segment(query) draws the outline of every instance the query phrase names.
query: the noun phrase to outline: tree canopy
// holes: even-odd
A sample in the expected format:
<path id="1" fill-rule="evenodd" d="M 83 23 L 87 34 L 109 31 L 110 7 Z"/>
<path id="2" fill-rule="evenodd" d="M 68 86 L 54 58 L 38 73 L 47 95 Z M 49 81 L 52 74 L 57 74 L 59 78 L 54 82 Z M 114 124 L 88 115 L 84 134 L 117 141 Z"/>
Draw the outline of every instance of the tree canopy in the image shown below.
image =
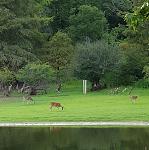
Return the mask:
<path id="1" fill-rule="evenodd" d="M 39 4 L 40 3 L 34 0 L 23 0 L 25 1 L 17 0 L 7 0 L 5 1 L 1 1 L 0 4 L 0 62 L 1 66 L 6 66 L 12 70 L 17 70 L 25 64 L 30 61 L 35 61 L 36 59 L 36 54 L 35 56 L 36 51 L 42 44 L 43 38 L 44 40 L 44 35 L 40 30 L 41 24 L 43 24 L 50 20 L 50 19 L 42 17 L 42 15 L 40 15 L 41 9 L 38 9 Z"/>
<path id="2" fill-rule="evenodd" d="M 149 13 L 149 4 L 148 0 L 39 0 L 1 0 L 0 3 L 0 77 L 0 83 L 5 80 L 4 77 L 8 80 L 7 84 L 10 84 L 9 79 L 11 73 L 16 80 L 16 76 L 21 70 L 22 75 L 21 82 L 27 82 L 22 76 L 26 77 L 25 73 L 34 66 L 38 71 L 46 76 L 46 71 L 42 70 L 42 64 L 45 70 L 45 64 L 54 70 L 54 74 L 56 81 L 60 80 L 60 74 L 69 74 L 71 69 L 71 78 L 83 79 L 87 79 L 93 82 L 99 82 L 101 79 L 108 83 L 107 78 L 112 81 L 112 85 L 129 85 L 139 80 L 146 80 L 146 67 L 149 63 Z M 41 68 L 41 72 L 37 69 Z"/>
<path id="3" fill-rule="evenodd" d="M 88 5 L 83 5 L 79 7 L 78 12 L 77 14 L 73 15 L 70 16 L 70 24 L 69 31 L 71 35 L 72 38 L 77 41 L 81 40 L 85 40 L 87 38 L 94 40 L 101 39 L 101 38 L 103 34 L 107 28 L 107 22 L 103 12 L 98 9 L 97 7 Z"/>
<path id="4" fill-rule="evenodd" d="M 100 79 L 105 75 L 105 73 L 109 72 L 119 67 L 121 63 L 122 59 L 122 55 L 121 51 L 119 47 L 115 45 L 110 45 L 104 41 L 97 41 L 97 42 L 81 44 L 77 45 L 77 49 L 75 61 L 76 63 L 75 68 L 75 72 L 77 76 L 81 79 L 85 79 L 90 81 L 94 83 L 99 83 Z"/>

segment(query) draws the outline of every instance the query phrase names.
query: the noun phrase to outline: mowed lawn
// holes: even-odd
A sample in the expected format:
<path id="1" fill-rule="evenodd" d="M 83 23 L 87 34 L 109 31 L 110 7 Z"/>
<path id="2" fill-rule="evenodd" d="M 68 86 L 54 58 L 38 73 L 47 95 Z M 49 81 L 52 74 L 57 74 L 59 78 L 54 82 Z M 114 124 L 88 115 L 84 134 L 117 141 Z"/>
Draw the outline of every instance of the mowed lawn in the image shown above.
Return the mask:
<path id="1" fill-rule="evenodd" d="M 0 122 L 5 122 L 36 121 L 149 121 L 149 90 L 137 89 L 132 93 L 139 96 L 138 101 L 134 104 L 131 102 L 127 93 L 115 95 L 111 95 L 106 90 L 98 92 L 89 93 L 86 95 L 84 95 L 80 92 L 63 92 L 61 96 L 51 96 L 50 94 L 46 95 L 39 96 L 33 97 L 36 103 L 34 104 L 27 104 L 22 102 L 22 97 L 14 97 L 7 99 L 0 99 Z M 59 109 L 55 108 L 51 111 L 49 107 L 50 102 L 60 102 L 64 106 L 64 110 Z"/>

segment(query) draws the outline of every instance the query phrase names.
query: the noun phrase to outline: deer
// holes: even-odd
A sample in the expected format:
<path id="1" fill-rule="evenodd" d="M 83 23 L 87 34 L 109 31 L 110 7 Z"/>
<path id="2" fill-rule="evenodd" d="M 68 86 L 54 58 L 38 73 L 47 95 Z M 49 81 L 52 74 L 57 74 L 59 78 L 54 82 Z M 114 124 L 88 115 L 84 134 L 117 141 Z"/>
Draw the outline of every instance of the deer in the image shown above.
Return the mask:
<path id="1" fill-rule="evenodd" d="M 35 102 L 31 96 L 23 96 L 23 101 L 26 102 L 27 102 L 27 104 L 31 102 L 34 104 L 35 104 Z"/>
<path id="2" fill-rule="evenodd" d="M 129 97 L 133 104 L 134 103 L 135 103 L 138 98 L 138 96 L 136 95 L 131 95 L 131 93 L 134 88 L 131 88 L 130 92 L 129 93 Z"/>
<path id="3" fill-rule="evenodd" d="M 138 96 L 137 95 L 134 95 L 130 96 L 131 101 L 134 103 L 135 103 L 138 98 Z"/>
<path id="4" fill-rule="evenodd" d="M 50 109 L 52 110 L 53 107 L 57 107 L 57 108 L 61 107 L 63 111 L 64 107 L 60 104 L 62 103 L 55 102 L 51 102 L 49 106 Z"/>

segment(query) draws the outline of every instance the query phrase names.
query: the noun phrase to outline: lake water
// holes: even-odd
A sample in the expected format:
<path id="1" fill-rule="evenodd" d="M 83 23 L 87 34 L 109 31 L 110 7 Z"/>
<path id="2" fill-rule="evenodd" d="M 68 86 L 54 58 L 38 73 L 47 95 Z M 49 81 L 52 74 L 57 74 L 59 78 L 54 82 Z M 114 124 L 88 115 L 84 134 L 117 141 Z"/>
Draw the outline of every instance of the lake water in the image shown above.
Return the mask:
<path id="1" fill-rule="evenodd" d="M 38 128 L 39 127 L 30 128 L 26 128 L 28 127 L 24 128 L 0 128 L 0 150 L 149 150 L 149 128 L 94 128 L 96 127 L 90 128 L 75 128 L 53 127 L 44 127 Z"/>

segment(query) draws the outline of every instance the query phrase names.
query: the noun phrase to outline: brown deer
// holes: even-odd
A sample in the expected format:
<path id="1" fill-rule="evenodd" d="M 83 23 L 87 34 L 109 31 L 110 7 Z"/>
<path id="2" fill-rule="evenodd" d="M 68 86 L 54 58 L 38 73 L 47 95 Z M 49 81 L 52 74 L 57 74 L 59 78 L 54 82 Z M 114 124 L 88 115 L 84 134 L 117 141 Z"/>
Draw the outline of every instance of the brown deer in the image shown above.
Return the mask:
<path id="1" fill-rule="evenodd" d="M 35 102 L 31 96 L 23 96 L 23 101 L 26 102 L 27 102 L 27 104 L 31 102 L 31 103 L 35 104 Z"/>
<path id="2" fill-rule="evenodd" d="M 136 101 L 138 98 L 138 96 L 136 95 L 131 95 L 131 93 L 134 88 L 132 88 L 129 93 L 129 97 L 132 102 L 132 103 L 136 103 Z"/>
<path id="3" fill-rule="evenodd" d="M 60 104 L 62 103 L 55 102 L 51 102 L 49 106 L 49 107 L 52 111 L 52 107 L 57 107 L 57 108 L 61 107 L 63 111 L 64 107 Z"/>
<path id="4" fill-rule="evenodd" d="M 131 101 L 134 103 L 135 103 L 138 98 L 138 96 L 137 95 L 134 95 L 130 96 Z"/>

